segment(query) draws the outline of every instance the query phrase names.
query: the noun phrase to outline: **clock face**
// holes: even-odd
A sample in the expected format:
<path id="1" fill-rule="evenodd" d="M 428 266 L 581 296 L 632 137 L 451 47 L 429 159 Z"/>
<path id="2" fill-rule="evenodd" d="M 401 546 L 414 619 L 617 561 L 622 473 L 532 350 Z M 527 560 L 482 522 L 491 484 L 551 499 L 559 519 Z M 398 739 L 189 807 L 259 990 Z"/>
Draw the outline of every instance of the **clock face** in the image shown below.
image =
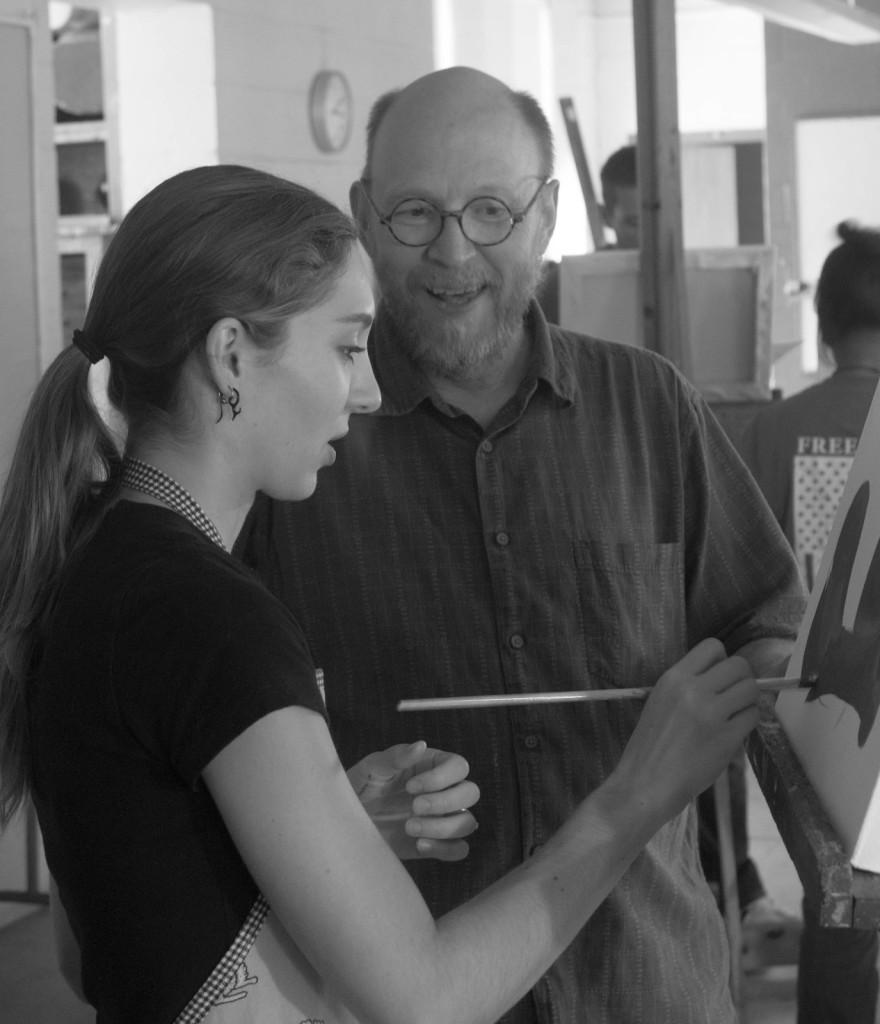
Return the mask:
<path id="1" fill-rule="evenodd" d="M 334 152 L 343 148 L 350 137 L 352 122 L 352 96 L 350 87 L 345 75 L 337 71 L 321 71 L 316 74 L 312 81 L 309 100 L 310 125 L 315 142 L 322 151 Z"/>

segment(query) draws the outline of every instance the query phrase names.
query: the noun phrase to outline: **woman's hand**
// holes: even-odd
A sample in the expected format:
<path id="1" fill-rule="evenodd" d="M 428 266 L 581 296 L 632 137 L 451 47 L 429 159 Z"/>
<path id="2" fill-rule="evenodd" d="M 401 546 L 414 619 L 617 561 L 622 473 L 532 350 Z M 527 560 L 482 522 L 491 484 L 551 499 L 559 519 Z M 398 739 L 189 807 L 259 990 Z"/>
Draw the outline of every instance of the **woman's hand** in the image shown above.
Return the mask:
<path id="1" fill-rule="evenodd" d="M 676 814 L 698 793 L 710 786 L 732 758 L 758 720 L 758 689 L 748 662 L 741 656 L 727 656 L 721 642 L 714 638 L 703 640 L 663 674 L 653 688 L 613 777 L 624 780 L 629 794 L 639 794 L 638 800 L 656 807 L 661 822 Z"/>
<path id="2" fill-rule="evenodd" d="M 467 809 L 476 803 L 480 794 L 477 785 L 466 778 L 470 767 L 460 755 L 426 747 L 424 740 L 410 744 L 399 744 L 369 755 L 348 770 L 347 775 L 361 802 L 389 846 L 401 859 L 428 858 L 450 861 L 464 859 L 469 848 L 465 838 L 477 828 L 477 821 Z"/>

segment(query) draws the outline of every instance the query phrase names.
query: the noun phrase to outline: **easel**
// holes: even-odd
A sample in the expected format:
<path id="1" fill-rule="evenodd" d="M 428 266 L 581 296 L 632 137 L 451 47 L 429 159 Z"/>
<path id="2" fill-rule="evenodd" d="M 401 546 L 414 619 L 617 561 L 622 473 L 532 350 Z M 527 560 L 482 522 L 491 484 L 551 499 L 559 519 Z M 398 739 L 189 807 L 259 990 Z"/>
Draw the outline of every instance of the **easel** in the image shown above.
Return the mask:
<path id="1" fill-rule="evenodd" d="M 807 895 L 818 910 L 819 922 L 823 927 L 880 929 L 880 875 L 854 869 L 838 837 L 770 705 L 762 708 L 762 722 L 750 738 L 748 749 L 749 758 L 768 806 Z"/>

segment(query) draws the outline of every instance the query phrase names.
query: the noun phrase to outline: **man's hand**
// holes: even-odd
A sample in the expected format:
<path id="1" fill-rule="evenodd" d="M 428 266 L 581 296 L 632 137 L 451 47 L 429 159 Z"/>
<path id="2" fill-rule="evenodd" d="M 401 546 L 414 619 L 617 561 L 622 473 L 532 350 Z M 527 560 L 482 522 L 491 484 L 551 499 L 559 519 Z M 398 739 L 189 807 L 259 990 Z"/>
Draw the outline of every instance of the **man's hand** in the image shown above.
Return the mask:
<path id="1" fill-rule="evenodd" d="M 401 859 L 428 858 L 450 861 L 464 859 L 469 848 L 465 838 L 477 828 L 477 822 L 468 809 L 479 800 L 479 788 L 467 778 L 469 767 L 465 759 L 458 755 L 428 747 L 424 740 L 410 744 L 399 744 L 369 755 L 348 770 L 348 778 L 368 813 L 390 847 Z"/>

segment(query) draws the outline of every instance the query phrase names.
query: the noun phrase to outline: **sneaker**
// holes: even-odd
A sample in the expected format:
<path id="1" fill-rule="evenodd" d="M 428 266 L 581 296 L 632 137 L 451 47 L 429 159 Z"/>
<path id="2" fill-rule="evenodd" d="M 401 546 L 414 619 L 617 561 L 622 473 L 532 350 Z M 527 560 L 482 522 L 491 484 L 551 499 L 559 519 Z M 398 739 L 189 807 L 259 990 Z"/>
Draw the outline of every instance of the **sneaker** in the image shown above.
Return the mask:
<path id="1" fill-rule="evenodd" d="M 783 910 L 768 896 L 763 896 L 748 904 L 743 910 L 741 927 L 742 947 L 742 968 L 745 973 L 754 973 L 770 966 L 798 964 L 800 938 L 803 926 L 800 918 Z"/>

